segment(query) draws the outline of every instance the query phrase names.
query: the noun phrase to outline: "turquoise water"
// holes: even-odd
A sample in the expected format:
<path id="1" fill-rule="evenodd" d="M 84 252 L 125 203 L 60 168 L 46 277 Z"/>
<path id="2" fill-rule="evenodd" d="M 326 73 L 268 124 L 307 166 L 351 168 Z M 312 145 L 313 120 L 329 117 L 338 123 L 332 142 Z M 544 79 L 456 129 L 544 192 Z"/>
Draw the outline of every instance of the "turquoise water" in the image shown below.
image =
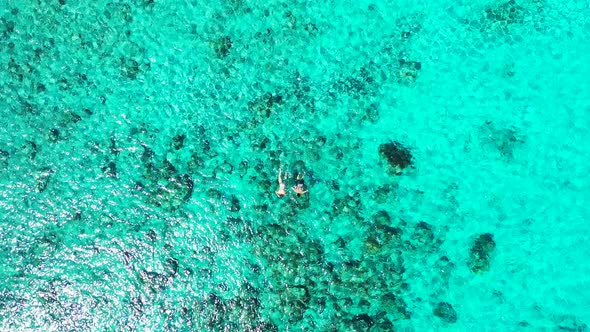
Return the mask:
<path id="1" fill-rule="evenodd" d="M 590 42 L 590 4 L 589 0 L 440 1 L 167 1 L 161 0 L 97 1 L 47 0 L 31 1 L 0 0 L 0 181 L 0 326 L 2 331 L 299 331 L 586 331 L 590 322 L 590 223 Z M 290 188 L 302 174 L 308 193 L 298 196 Z M 279 167 L 284 171 L 287 196 L 277 197 Z"/>

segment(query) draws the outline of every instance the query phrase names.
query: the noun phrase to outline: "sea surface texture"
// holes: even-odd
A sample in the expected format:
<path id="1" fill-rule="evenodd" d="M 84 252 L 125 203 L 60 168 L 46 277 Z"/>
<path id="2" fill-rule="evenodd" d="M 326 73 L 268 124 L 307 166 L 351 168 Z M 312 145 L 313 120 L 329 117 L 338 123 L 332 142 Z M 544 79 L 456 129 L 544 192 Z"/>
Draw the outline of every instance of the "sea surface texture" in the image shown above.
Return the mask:
<path id="1" fill-rule="evenodd" d="M 395 1 L 115 0 L 0 0 L 0 331 L 589 331 L 590 315 L 590 0 L 399 0 Z M 277 195 L 279 171 L 287 195 Z"/>

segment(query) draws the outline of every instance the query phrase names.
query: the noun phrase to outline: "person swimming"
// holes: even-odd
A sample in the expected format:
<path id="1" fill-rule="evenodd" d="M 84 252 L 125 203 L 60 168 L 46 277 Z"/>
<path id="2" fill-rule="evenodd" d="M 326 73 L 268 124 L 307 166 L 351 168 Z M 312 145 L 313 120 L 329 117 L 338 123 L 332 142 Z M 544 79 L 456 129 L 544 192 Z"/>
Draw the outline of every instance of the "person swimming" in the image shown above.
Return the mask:
<path id="1" fill-rule="evenodd" d="M 283 198 L 287 194 L 284 182 L 283 181 L 281 176 L 282 174 L 282 168 L 279 168 L 279 172 L 277 180 L 278 180 L 279 188 L 275 193 L 278 197 L 279 198 Z"/>
<path id="2" fill-rule="evenodd" d="M 308 192 L 308 190 L 307 190 L 304 182 L 303 175 L 299 174 L 298 173 L 295 184 L 292 188 L 293 191 L 299 196 L 300 196 Z"/>

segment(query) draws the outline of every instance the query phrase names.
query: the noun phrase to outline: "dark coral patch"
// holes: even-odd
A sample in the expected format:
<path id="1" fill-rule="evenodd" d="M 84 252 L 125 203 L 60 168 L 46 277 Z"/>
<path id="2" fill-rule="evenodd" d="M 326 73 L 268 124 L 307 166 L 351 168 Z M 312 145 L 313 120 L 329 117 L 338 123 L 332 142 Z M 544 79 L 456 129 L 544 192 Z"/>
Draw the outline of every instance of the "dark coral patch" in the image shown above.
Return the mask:
<path id="1" fill-rule="evenodd" d="M 210 45 L 215 54 L 218 58 L 222 59 L 229 55 L 231 47 L 233 46 L 233 42 L 229 36 L 225 36 L 211 42 Z"/>
<path id="2" fill-rule="evenodd" d="M 415 82 L 418 77 L 418 73 L 422 68 L 422 63 L 415 61 L 408 61 L 401 59 L 403 60 L 399 60 L 398 77 L 399 82 L 408 84 Z"/>
<path id="3" fill-rule="evenodd" d="M 493 239 L 493 235 L 489 233 L 486 233 L 479 236 L 475 241 L 473 246 L 471 247 L 469 256 L 468 265 L 471 271 L 478 273 L 488 270 L 490 265 L 491 256 L 494 250 L 496 245 Z"/>
<path id="4" fill-rule="evenodd" d="M 400 143 L 395 141 L 386 143 L 380 145 L 378 150 L 381 157 L 385 159 L 390 167 L 390 170 L 395 174 L 401 174 L 403 170 L 411 166 L 412 166 L 412 155 L 411 151 Z"/>
<path id="5" fill-rule="evenodd" d="M 442 320 L 447 323 L 454 323 L 458 320 L 457 314 L 455 310 L 452 306 L 452 305 L 446 302 L 439 302 L 435 307 L 433 310 L 433 314 L 438 317 Z"/>
<path id="6" fill-rule="evenodd" d="M 524 8 L 517 4 L 515 0 L 510 0 L 495 7 L 489 8 L 485 10 L 485 17 L 489 20 L 495 22 L 507 24 L 522 23 L 524 19 Z"/>

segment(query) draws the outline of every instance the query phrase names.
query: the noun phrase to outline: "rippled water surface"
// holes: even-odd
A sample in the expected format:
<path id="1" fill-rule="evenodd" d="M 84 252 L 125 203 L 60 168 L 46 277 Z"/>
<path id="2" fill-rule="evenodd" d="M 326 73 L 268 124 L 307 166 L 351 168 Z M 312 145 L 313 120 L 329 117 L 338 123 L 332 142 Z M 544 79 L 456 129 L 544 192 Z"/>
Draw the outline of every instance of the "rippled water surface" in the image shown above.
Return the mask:
<path id="1" fill-rule="evenodd" d="M 4 331 L 514 331 L 586 331 L 590 322 L 590 244 L 590 179 L 588 169 L 590 158 L 590 4 L 588 0 L 432 1 L 214 1 L 130 0 L 100 1 L 46 0 L 26 1 L 0 0 L 0 267 L 0 329 Z M 277 195 L 279 170 L 287 195 Z M 298 195 L 291 187 L 299 184 L 308 192 Z"/>

